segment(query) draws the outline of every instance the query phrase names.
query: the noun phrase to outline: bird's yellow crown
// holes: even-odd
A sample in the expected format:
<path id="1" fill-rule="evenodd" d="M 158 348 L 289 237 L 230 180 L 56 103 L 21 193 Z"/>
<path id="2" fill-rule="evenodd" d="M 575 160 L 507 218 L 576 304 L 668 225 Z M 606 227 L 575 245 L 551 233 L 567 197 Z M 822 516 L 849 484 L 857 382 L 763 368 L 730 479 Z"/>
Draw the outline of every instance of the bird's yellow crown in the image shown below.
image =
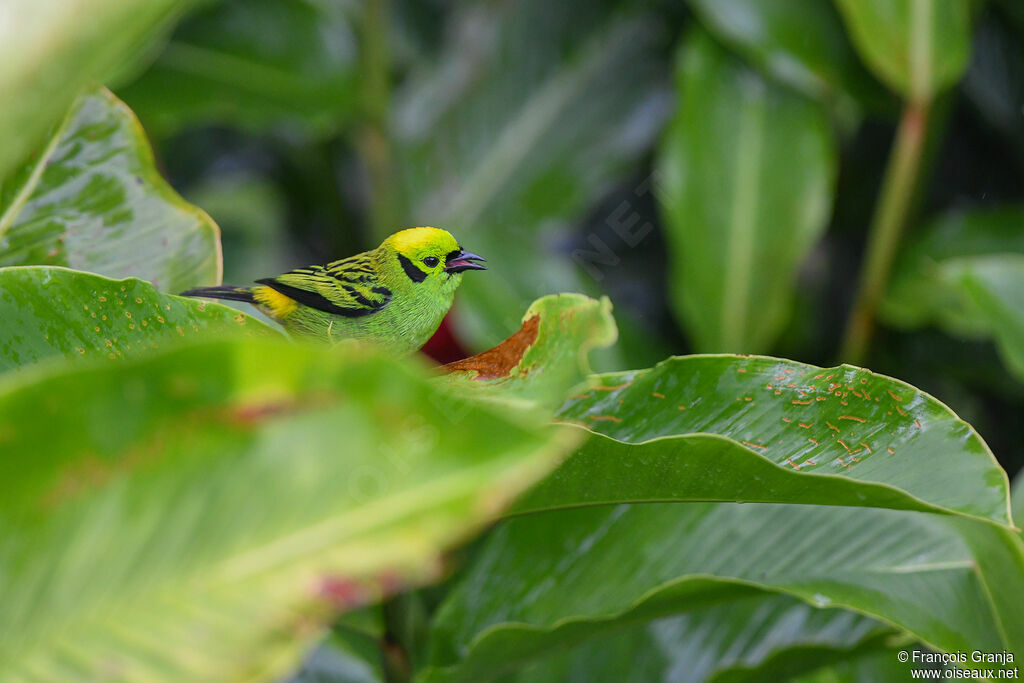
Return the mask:
<path id="1" fill-rule="evenodd" d="M 384 241 L 384 245 L 393 248 L 399 253 L 411 258 L 426 252 L 442 255 L 459 250 L 459 246 L 456 240 L 447 230 L 431 227 L 415 227 L 399 231 L 393 234 Z"/>

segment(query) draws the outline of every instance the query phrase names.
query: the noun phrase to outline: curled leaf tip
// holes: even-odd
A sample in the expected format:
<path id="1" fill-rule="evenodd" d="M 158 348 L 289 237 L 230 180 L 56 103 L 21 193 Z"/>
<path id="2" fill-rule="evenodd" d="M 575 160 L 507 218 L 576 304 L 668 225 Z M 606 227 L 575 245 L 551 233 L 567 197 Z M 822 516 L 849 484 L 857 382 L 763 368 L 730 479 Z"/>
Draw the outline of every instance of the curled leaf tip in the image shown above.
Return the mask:
<path id="1" fill-rule="evenodd" d="M 519 365 L 526 351 L 536 342 L 540 325 L 540 316 L 535 314 L 525 319 L 520 329 L 504 341 L 492 348 L 472 357 L 446 364 L 443 369 L 447 372 L 467 371 L 475 373 L 474 379 L 479 380 L 499 379 L 509 376 L 514 368 Z"/>

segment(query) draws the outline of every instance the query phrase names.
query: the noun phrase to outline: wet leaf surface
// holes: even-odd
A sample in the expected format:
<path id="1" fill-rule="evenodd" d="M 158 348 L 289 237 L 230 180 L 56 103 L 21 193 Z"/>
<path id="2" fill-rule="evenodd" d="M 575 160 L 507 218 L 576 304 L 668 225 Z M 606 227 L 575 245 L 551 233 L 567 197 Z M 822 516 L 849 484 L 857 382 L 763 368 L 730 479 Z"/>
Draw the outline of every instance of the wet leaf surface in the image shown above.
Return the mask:
<path id="1" fill-rule="evenodd" d="M 135 279 L 113 280 L 88 273 L 53 267 L 13 267 L 0 270 L 0 372 L 28 366 L 49 358 L 60 357 L 89 360 L 100 358 L 119 360 L 138 357 L 183 342 L 192 342 L 220 335 L 272 336 L 279 334 L 273 327 L 223 305 L 159 293 L 147 282 Z"/>
<path id="2" fill-rule="evenodd" d="M 219 284 L 221 276 L 220 236 L 218 227 L 206 213 L 182 199 L 159 174 L 143 130 L 130 110 L 106 89 L 95 89 L 80 97 L 41 151 L 0 185 L 0 266 L 35 265 L 56 265 L 94 272 L 114 278 L 135 277 L 149 281 L 162 291 L 176 293 L 195 286 Z"/>
<path id="3" fill-rule="evenodd" d="M 760 500 L 941 510 L 1009 524 L 1008 479 L 979 435 L 942 403 L 905 383 L 852 366 L 821 368 L 781 359 L 721 355 L 671 358 L 652 369 L 598 376 L 592 389 L 568 400 L 559 411 L 559 419 L 579 424 L 610 438 L 589 442 L 559 470 L 567 473 L 564 490 L 551 480 L 545 483 L 553 506 L 564 493 L 566 500 L 614 500 L 615 482 L 641 500 L 646 489 L 649 499 Z"/>

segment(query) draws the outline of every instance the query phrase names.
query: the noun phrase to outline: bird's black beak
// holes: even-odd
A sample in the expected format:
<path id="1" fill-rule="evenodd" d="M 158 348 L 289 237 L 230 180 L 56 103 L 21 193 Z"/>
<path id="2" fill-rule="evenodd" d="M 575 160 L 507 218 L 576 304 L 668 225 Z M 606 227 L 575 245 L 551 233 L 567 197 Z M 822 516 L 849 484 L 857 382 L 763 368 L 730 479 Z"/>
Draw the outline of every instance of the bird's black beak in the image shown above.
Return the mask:
<path id="1" fill-rule="evenodd" d="M 487 270 L 486 266 L 473 261 L 486 261 L 486 259 L 478 255 L 459 249 L 448 254 L 445 260 L 445 272 L 450 273 L 459 273 L 468 270 Z"/>

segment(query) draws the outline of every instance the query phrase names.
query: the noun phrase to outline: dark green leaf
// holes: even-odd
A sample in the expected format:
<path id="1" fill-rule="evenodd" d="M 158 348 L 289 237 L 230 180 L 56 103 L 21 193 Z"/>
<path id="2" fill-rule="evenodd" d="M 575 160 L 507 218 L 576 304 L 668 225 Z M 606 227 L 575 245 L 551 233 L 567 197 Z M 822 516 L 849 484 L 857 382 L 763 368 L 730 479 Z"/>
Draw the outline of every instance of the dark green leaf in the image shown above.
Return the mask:
<path id="1" fill-rule="evenodd" d="M 165 136 L 190 123 L 221 122 L 261 131 L 275 125 L 288 124 L 297 132 L 327 135 L 352 116 L 355 107 L 356 42 L 344 4 L 311 0 L 234 0 L 213 4 L 182 22 L 152 67 L 131 85 L 119 91 L 155 136 Z"/>
<path id="2" fill-rule="evenodd" d="M 720 356 L 673 357 L 652 369 L 600 375 L 591 390 L 567 401 L 558 416 L 611 438 L 591 439 L 550 478 L 520 504 L 527 510 L 589 503 L 646 500 L 728 500 L 828 504 L 950 511 L 1003 524 L 1010 523 L 1008 479 L 981 437 L 942 403 L 905 383 L 855 367 L 820 368 L 777 358 Z"/>
<path id="3" fill-rule="evenodd" d="M 206 213 L 183 200 L 158 174 L 146 137 L 131 111 L 104 88 L 82 95 L 40 153 L 0 185 L 0 266 L 25 265 L 59 265 L 95 272 L 114 278 L 133 277 L 149 280 L 160 289 L 174 293 L 196 286 L 221 282 L 220 231 Z"/>
<path id="4" fill-rule="evenodd" d="M 435 624 L 429 680 L 478 680 L 519 667 L 528 660 L 615 628 L 754 594 L 757 589 L 788 594 L 817 607 L 846 608 L 886 621 L 937 649 L 947 651 L 1000 651 L 1010 647 L 996 620 L 996 610 L 976 570 L 976 563 L 960 536 L 940 517 L 904 511 L 788 505 L 741 505 L 725 503 L 598 506 L 528 515 L 503 522 L 489 537 L 465 576 L 440 609 Z"/>
<path id="5" fill-rule="evenodd" d="M 967 0 L 835 0 L 862 58 L 881 80 L 898 93 L 913 101 L 922 102 L 931 100 L 935 95 L 957 82 L 966 68 L 970 49 L 970 24 Z"/>
<path id="6" fill-rule="evenodd" d="M 237 340 L 189 347 L 116 364 L 103 363 L 0 378 L 0 476 L 5 486 L 0 502 L 0 678 L 59 680 L 118 678 L 126 680 L 211 680 L 270 679 L 289 670 L 337 611 L 438 576 L 440 552 L 498 515 L 511 498 L 545 473 L 570 444 L 573 435 L 548 427 L 510 406 L 495 407 L 448 393 L 421 369 L 365 351 L 353 352 L 272 340 Z"/>
<path id="7" fill-rule="evenodd" d="M 935 221 L 917 241 L 908 246 L 895 269 L 892 283 L 881 311 L 886 321 L 899 326 L 914 327 L 934 322 L 954 334 L 994 338 L 1009 368 L 1024 380 L 1024 211 L 1016 207 L 984 211 L 950 214 Z"/>
<path id="8" fill-rule="evenodd" d="M 797 3 L 787 0 L 691 0 L 690 5 L 708 30 L 741 53 L 765 73 L 786 83 L 809 95 L 846 107 L 856 107 L 859 103 L 871 105 L 881 100 L 877 85 L 861 64 L 847 37 L 842 22 L 830 0 L 807 0 Z"/>
<path id="9" fill-rule="evenodd" d="M 762 352 L 770 348 L 784 326 L 789 313 L 797 269 L 825 227 L 830 211 L 836 163 L 835 143 L 822 106 L 768 81 L 729 55 L 699 31 L 691 34 L 679 55 L 677 82 L 678 110 L 659 152 L 664 193 L 662 205 L 671 257 L 670 292 L 676 315 L 699 351 Z"/>
<path id="10" fill-rule="evenodd" d="M 574 648 L 529 664 L 514 676 L 514 680 L 535 682 L 556 681 L 587 683 L 594 681 L 656 680 L 668 683 L 686 683 L 785 680 L 818 667 L 876 651 L 892 632 L 880 623 L 849 611 L 817 609 L 788 596 L 768 594 L 751 596 L 626 628 L 593 638 Z"/>
<path id="11" fill-rule="evenodd" d="M 91 274 L 54 267 L 13 267 L 0 270 L 0 371 L 30 365 L 44 359 L 59 356 L 72 359 L 135 358 L 179 342 L 219 334 L 275 335 L 274 329 L 244 314 L 221 305 L 159 293 L 148 283 L 136 279 L 112 280 Z"/>

